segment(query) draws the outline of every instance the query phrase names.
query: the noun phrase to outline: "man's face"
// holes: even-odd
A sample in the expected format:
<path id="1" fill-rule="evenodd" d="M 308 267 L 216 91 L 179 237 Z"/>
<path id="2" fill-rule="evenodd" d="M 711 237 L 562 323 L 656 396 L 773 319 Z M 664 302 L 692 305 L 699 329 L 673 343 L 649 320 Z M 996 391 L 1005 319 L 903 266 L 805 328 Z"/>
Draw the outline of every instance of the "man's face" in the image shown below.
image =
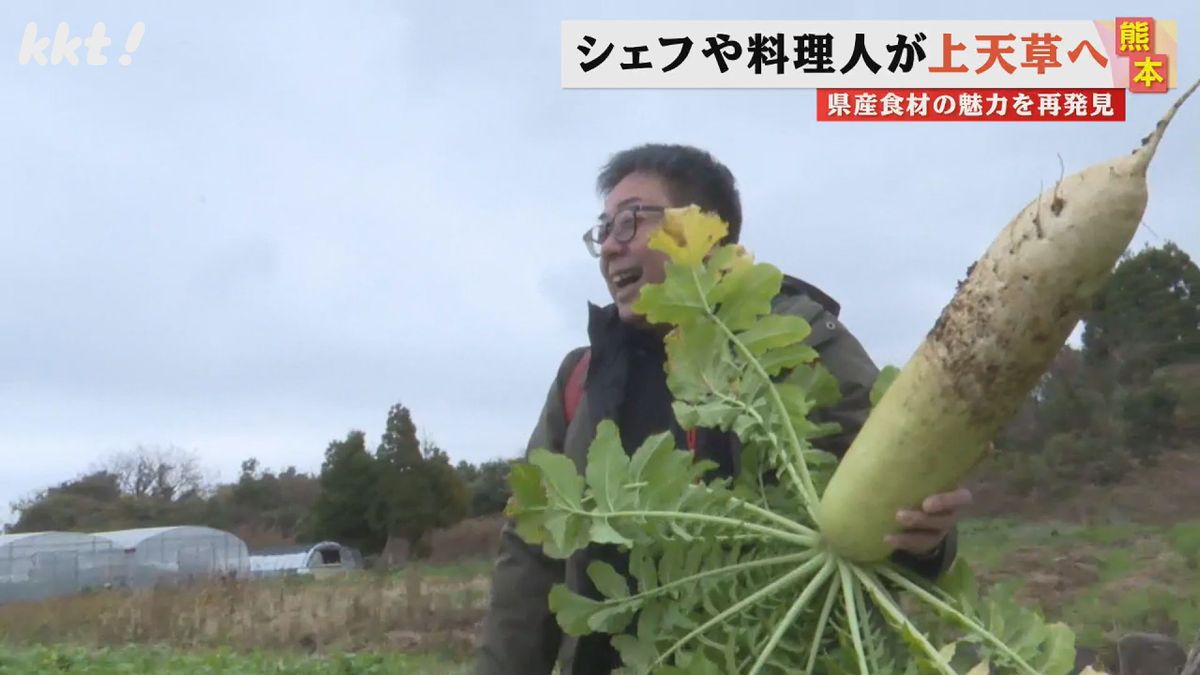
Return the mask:
<path id="1" fill-rule="evenodd" d="M 661 225 L 663 215 L 660 209 L 673 207 L 665 182 L 656 175 L 640 172 L 628 175 L 616 185 L 606 198 L 601 219 L 614 224 L 600 249 L 600 270 L 622 321 L 637 324 L 644 323 L 644 317 L 634 312 L 632 306 L 637 300 L 644 285 L 662 282 L 665 276 L 666 254 L 648 247 L 649 236 Z M 631 226 L 636 222 L 636 232 L 629 241 L 622 241 L 628 237 Z M 639 207 L 647 210 L 635 211 L 632 207 Z"/>

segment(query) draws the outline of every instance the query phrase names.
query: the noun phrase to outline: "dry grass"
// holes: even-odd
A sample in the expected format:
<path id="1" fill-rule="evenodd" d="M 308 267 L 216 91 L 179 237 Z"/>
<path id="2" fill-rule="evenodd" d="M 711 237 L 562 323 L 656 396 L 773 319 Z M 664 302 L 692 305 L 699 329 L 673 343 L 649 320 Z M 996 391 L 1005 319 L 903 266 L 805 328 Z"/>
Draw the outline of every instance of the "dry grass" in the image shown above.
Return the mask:
<path id="1" fill-rule="evenodd" d="M 8 642 L 21 644 L 78 643 L 87 645 L 164 644 L 183 649 L 225 647 L 241 650 L 292 649 L 314 652 L 376 649 L 439 652 L 461 658 L 470 654 L 487 597 L 486 584 L 456 578 L 445 583 L 424 579 L 416 567 L 400 575 L 361 573 L 319 580 L 299 578 L 208 583 L 184 587 L 167 587 L 130 591 L 105 591 L 34 603 L 0 606 L 0 632 Z"/>
<path id="2" fill-rule="evenodd" d="M 490 559 L 494 557 L 499 547 L 499 536 L 504 520 L 504 515 L 499 513 L 465 520 L 452 527 L 434 532 L 431 538 L 431 553 L 427 562 L 437 564 L 448 563 L 474 559 Z"/>
<path id="3" fill-rule="evenodd" d="M 88 646 L 110 646 L 130 644 L 158 644 L 186 650 L 224 648 L 242 651 L 273 650 L 331 653 L 347 651 L 434 652 L 461 662 L 473 652 L 478 626 L 484 614 L 490 586 L 488 572 L 497 547 L 503 516 L 498 515 L 465 521 L 452 528 L 434 533 L 432 560 L 409 564 L 401 571 L 373 570 L 322 578 L 302 577 L 209 582 L 183 586 L 164 586 L 151 589 L 94 591 L 70 597 L 0 606 L 0 635 L 5 643 L 23 645 L 71 643 Z M 267 539 L 272 533 L 257 533 Z"/>
<path id="4" fill-rule="evenodd" d="M 1195 497 L 1200 491 L 1200 447 L 1192 446 L 1185 450 L 1166 452 L 1151 466 L 1138 468 L 1119 484 L 1104 487 L 1088 484 L 1074 484 L 1055 486 L 1024 496 L 1013 494 L 1003 480 L 996 480 L 994 470 L 989 467 L 977 471 L 968 483 L 975 496 L 968 513 L 975 518 L 1007 517 L 1026 522 L 1067 522 L 1089 525 L 1117 521 L 1125 521 L 1147 524 L 1165 524 L 1200 519 L 1200 500 Z"/>

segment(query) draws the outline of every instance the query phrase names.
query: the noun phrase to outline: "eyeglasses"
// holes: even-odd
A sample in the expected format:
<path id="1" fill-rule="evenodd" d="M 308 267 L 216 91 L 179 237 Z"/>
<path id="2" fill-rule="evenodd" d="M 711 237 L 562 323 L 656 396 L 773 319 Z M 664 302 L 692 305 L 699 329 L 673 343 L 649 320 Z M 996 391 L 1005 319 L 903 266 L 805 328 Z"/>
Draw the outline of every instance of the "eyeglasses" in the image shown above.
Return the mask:
<path id="1" fill-rule="evenodd" d="M 618 243 L 627 243 L 633 240 L 637 233 L 638 226 L 648 218 L 653 221 L 661 217 L 667 207 L 636 204 L 620 210 L 609 220 L 600 222 L 585 232 L 583 240 L 590 254 L 594 257 L 599 257 L 601 253 L 601 248 L 605 241 L 612 235 Z"/>

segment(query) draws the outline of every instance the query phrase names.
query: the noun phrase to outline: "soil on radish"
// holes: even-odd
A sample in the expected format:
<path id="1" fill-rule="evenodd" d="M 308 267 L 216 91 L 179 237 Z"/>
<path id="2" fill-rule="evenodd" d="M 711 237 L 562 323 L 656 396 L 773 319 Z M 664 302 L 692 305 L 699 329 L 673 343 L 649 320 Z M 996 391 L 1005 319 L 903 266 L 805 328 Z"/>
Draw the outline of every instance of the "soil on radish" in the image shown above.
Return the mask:
<path id="1" fill-rule="evenodd" d="M 957 399 L 966 403 L 973 423 L 984 427 L 997 426 L 1014 414 L 1020 402 L 998 407 L 996 402 L 1004 397 L 982 396 L 983 391 L 1003 391 L 1028 388 L 1042 373 L 1036 366 L 999 362 L 1014 346 L 1004 337 L 1005 331 L 993 330 L 994 305 L 1001 300 L 976 279 L 969 279 L 939 317 L 929 335 L 933 346 L 932 356 L 941 361 L 944 372 L 949 374 L 949 385 Z M 1033 331 L 1033 343 L 1041 345 L 1050 339 L 1050 326 L 1028 325 L 1025 330 Z M 992 349 L 979 350 L 979 342 L 1000 335 Z"/>

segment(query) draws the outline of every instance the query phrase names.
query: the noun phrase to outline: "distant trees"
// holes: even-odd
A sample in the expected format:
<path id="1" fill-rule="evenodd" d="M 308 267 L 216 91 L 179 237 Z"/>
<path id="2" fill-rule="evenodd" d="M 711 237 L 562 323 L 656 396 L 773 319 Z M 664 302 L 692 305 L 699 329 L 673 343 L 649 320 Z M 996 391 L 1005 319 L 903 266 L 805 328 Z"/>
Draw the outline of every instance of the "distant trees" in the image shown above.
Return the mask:
<path id="1" fill-rule="evenodd" d="M 18 532 L 49 530 L 105 530 L 156 524 L 174 524 L 204 518 L 208 488 L 196 454 L 173 447 L 164 448 L 140 446 L 133 449 L 114 454 L 98 463 L 82 476 L 40 491 L 12 505 L 19 518 L 8 530 Z"/>
<path id="2" fill-rule="evenodd" d="M 182 500 L 201 496 L 207 486 L 198 455 L 173 446 L 166 448 L 139 446 L 131 450 L 116 453 L 99 464 L 98 470 L 114 476 L 121 492 L 135 498 L 148 498 L 166 501 Z"/>
<path id="3" fill-rule="evenodd" d="M 327 447 L 319 478 L 320 491 L 312 510 L 306 533 L 309 540 L 331 539 L 371 552 L 379 550 L 387 540 L 368 522 L 367 515 L 373 504 L 376 482 L 375 458 L 367 451 L 364 432 L 352 429 L 344 440 L 331 442 Z"/>
<path id="4" fill-rule="evenodd" d="M 6 529 L 14 533 L 49 530 L 99 531 L 152 526 L 203 524 L 236 532 L 251 541 L 266 537 L 275 542 L 293 539 L 315 501 L 318 488 L 316 478 L 288 468 L 277 474 L 259 469 L 255 458 L 243 462 L 241 475 L 236 483 L 213 486 L 205 477 L 197 454 L 179 449 L 141 446 L 106 457 L 81 476 L 42 490 L 12 505 L 18 519 Z"/>
<path id="5" fill-rule="evenodd" d="M 511 494 L 508 482 L 508 478 L 511 461 L 501 460 L 490 460 L 476 466 L 466 462 L 461 462 L 456 466 L 456 470 L 463 481 L 469 488 L 470 496 L 470 514 L 476 517 L 502 512 Z"/>
<path id="6" fill-rule="evenodd" d="M 314 509 L 312 522 L 314 529 L 356 545 L 368 552 L 380 551 L 390 537 L 407 541 L 410 551 L 421 551 L 429 531 L 456 523 L 468 515 L 471 498 L 469 489 L 451 465 L 445 452 L 429 441 L 420 442 L 409 410 L 398 403 L 390 409 L 382 439 L 373 454 L 366 449 L 362 432 L 353 432 L 340 446 L 331 446 L 321 473 L 321 495 Z"/>
<path id="7" fill-rule="evenodd" d="M 243 461 L 236 481 L 214 486 L 206 479 L 198 455 L 180 449 L 140 446 L 108 456 L 78 477 L 37 492 L 12 505 L 18 520 L 5 528 L 12 533 L 51 530 L 98 531 L 151 526 L 198 524 L 234 532 L 253 545 L 333 539 L 370 554 L 380 551 L 390 538 L 405 540 L 410 551 L 424 553 L 430 531 L 454 525 L 464 518 L 500 512 L 508 500 L 508 461 L 492 460 L 477 466 L 464 461 L 453 466 L 446 452 L 429 439 L 421 440 L 409 409 L 397 403 L 390 409 L 380 443 L 372 450 L 363 431 L 355 429 L 327 445 L 318 475 L 299 473 L 293 465 L 277 472 L 262 468 L 254 456 Z"/>

